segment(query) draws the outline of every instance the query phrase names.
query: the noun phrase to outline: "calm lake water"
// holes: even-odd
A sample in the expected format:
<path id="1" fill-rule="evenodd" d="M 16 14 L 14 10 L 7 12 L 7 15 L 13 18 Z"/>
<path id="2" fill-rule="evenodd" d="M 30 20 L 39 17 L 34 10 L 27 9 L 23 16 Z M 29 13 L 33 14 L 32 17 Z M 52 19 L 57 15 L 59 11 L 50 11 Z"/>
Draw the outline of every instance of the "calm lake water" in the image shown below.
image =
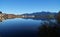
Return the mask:
<path id="1" fill-rule="evenodd" d="M 28 19 L 16 18 L 14 19 L 10 19 L 4 20 L 1 22 L 0 23 L 0 37 L 37 37 L 38 35 L 38 30 L 39 26 L 41 26 L 44 21 L 48 22 L 45 20 L 38 20 Z"/>

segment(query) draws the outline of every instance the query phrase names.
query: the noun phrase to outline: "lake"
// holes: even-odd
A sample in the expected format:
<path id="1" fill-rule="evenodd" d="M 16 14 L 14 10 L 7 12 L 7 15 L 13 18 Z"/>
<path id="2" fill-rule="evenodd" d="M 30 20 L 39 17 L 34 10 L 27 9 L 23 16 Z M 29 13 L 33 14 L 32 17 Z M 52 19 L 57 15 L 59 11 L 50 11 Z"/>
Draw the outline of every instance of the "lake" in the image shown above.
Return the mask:
<path id="1" fill-rule="evenodd" d="M 2 20 L 0 23 L 0 37 L 37 37 L 38 35 L 38 30 L 40 29 L 38 29 L 42 24 L 44 21 L 49 22 L 45 20 L 40 20 L 28 19 L 16 18 L 12 19 L 10 19 Z"/>

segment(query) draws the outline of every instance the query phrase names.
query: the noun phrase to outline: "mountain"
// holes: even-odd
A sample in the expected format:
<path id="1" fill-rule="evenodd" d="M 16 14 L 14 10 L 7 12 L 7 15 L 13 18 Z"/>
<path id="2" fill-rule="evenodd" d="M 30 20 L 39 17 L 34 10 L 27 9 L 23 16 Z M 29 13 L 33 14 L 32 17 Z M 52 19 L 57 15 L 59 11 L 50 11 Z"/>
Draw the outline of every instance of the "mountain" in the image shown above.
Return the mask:
<path id="1" fill-rule="evenodd" d="M 58 13 L 50 12 L 45 12 L 41 11 L 43 12 L 37 12 L 29 14 L 21 14 L 24 15 L 47 15 L 52 14 L 56 15 Z"/>
<path id="2" fill-rule="evenodd" d="M 34 15 L 36 19 L 37 18 L 56 18 L 54 17 L 58 14 L 55 12 L 56 13 L 52 12 L 47 12 L 41 11 L 43 12 L 37 12 L 29 14 L 22 14 L 22 15 L 26 16 L 24 15 L 29 16 L 30 16 Z"/>

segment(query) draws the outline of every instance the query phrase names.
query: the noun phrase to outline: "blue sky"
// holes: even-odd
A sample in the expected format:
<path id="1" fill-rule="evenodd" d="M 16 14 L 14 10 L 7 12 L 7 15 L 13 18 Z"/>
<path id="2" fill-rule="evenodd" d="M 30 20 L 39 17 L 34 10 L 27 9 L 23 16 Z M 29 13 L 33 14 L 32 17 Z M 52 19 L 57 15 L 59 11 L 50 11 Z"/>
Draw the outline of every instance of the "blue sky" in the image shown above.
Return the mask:
<path id="1" fill-rule="evenodd" d="M 60 9 L 60 0 L 0 0 L 0 11 L 2 11 L 4 13 L 17 14 L 32 13 L 35 12 L 47 11 L 54 12 L 58 12 Z"/>

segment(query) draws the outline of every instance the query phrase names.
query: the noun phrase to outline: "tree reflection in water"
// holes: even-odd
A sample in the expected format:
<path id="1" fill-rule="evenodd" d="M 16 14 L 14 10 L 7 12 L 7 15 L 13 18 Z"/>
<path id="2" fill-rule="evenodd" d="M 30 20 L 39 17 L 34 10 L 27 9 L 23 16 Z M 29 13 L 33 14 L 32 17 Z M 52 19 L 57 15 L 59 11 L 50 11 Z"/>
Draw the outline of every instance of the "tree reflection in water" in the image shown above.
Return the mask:
<path id="1" fill-rule="evenodd" d="M 58 37 L 60 33 L 59 34 L 60 28 L 58 25 L 54 24 L 54 26 L 50 26 L 49 24 L 45 23 L 45 24 L 39 27 L 39 29 L 38 36 L 41 37 L 50 37 L 54 36 L 52 37 L 57 36 Z"/>
<path id="2" fill-rule="evenodd" d="M 60 12 L 59 12 L 56 18 L 57 22 L 55 23 L 54 23 L 50 21 L 48 22 L 50 23 L 46 23 L 46 21 L 43 25 L 42 23 L 42 26 L 39 27 L 38 37 L 60 37 Z"/>

